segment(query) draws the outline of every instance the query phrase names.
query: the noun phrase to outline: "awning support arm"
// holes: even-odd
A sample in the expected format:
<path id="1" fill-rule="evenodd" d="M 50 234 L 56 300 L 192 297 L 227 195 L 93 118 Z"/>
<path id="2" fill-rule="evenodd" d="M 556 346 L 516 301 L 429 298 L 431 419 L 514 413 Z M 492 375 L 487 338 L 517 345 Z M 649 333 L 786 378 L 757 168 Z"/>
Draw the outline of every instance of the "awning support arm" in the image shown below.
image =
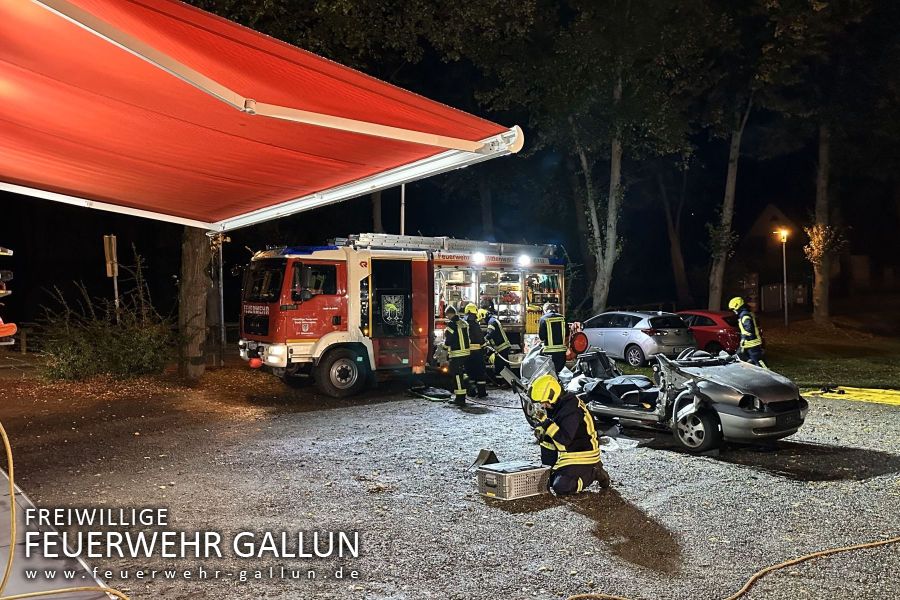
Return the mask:
<path id="1" fill-rule="evenodd" d="M 242 112 L 316 126 L 441 148 L 475 153 L 496 154 L 496 149 L 487 147 L 481 142 L 468 140 L 318 113 L 261 102 L 244 96 L 167 55 L 139 39 L 117 28 L 66 0 L 31 0 L 40 6 L 168 73 Z M 508 151 L 517 153 L 524 141 L 521 133 Z"/>

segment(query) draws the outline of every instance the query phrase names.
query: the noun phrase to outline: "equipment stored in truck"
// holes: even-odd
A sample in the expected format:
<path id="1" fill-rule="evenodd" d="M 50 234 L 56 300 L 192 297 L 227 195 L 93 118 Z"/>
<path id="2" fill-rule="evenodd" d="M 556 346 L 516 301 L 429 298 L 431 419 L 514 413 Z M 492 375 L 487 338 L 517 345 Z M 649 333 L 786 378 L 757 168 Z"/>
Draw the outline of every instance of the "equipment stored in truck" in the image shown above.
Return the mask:
<path id="1" fill-rule="evenodd" d="M 263 366 L 290 385 L 312 380 L 327 396 L 342 397 L 359 393 L 373 381 L 376 371 L 423 373 L 433 362 L 434 349 L 443 344 L 443 308 L 490 301 L 512 342 L 520 344 L 525 334 L 536 334 L 542 302 L 554 302 L 565 306 L 565 263 L 556 246 L 494 243 L 436 237 L 360 234 L 322 246 L 277 248 L 256 253 L 245 271 L 240 318 L 240 355 L 253 366 Z"/>

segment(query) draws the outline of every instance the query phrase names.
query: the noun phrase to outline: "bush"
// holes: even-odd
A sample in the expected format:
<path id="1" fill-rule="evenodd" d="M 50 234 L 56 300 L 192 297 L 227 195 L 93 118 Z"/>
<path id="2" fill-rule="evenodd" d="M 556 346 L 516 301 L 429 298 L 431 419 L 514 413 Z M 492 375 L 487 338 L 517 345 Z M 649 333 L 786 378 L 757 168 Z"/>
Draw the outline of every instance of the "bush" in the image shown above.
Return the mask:
<path id="1" fill-rule="evenodd" d="M 79 380 L 102 374 L 127 377 L 161 373 L 173 356 L 174 337 L 172 320 L 158 314 L 151 304 L 149 291 L 143 278 L 141 259 L 136 255 L 136 266 L 132 269 L 122 268 L 134 277 L 119 282 L 134 284 L 132 288 L 120 294 L 120 305 L 117 310 L 112 300 L 91 297 L 83 284 L 76 284 L 77 298 L 74 304 L 58 288 L 54 288 L 53 295 L 57 309 L 46 308 L 39 339 L 46 358 L 42 373 L 48 378 L 58 380 Z"/>

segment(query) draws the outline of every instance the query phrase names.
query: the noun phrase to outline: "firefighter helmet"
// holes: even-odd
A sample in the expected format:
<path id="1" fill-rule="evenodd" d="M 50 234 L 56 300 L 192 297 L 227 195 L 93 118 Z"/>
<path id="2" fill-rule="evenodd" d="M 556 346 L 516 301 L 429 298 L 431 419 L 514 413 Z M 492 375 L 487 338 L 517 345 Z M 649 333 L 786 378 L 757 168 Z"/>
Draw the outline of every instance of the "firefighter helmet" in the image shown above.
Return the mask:
<path id="1" fill-rule="evenodd" d="M 558 400 L 562 392 L 561 386 L 557 378 L 550 374 L 546 374 L 537 378 L 532 385 L 530 396 L 536 402 L 552 404 Z"/>
<path id="2" fill-rule="evenodd" d="M 457 314 L 457 310 L 451 305 L 447 305 L 444 310 L 444 314 L 445 318 L 450 318 L 456 315 Z"/>
<path id="3" fill-rule="evenodd" d="M 466 314 L 472 314 L 477 316 L 478 310 L 477 306 L 474 303 L 470 302 L 469 303 L 465 305 L 464 312 Z"/>
<path id="4" fill-rule="evenodd" d="M 477 317 L 479 321 L 485 321 L 487 318 L 488 314 L 488 310 L 481 308 L 483 309 L 478 309 L 477 313 Z"/>
<path id="5" fill-rule="evenodd" d="M 548 302 L 543 305 L 543 312 L 545 313 L 558 312 L 559 309 L 557 304 L 552 302 Z"/>
<path id="6" fill-rule="evenodd" d="M 733 297 L 728 304 L 729 309 L 733 311 L 737 312 L 739 308 L 745 304 L 744 298 L 740 297 Z"/>

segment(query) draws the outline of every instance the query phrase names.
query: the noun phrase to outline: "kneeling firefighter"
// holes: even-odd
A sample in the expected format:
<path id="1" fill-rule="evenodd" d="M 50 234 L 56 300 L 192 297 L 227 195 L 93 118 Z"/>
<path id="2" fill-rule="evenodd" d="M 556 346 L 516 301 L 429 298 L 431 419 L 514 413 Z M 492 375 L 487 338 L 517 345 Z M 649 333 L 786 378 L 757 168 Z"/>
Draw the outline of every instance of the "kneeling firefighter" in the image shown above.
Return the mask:
<path id="1" fill-rule="evenodd" d="M 734 297 L 729 302 L 728 306 L 737 315 L 740 334 L 740 341 L 739 352 L 742 358 L 755 365 L 768 368 L 763 359 L 764 353 L 763 342 L 761 332 L 757 324 L 755 316 L 742 297 Z"/>
<path id="2" fill-rule="evenodd" d="M 470 343 L 470 352 L 465 365 L 466 373 L 475 387 L 475 394 L 479 398 L 487 397 L 486 387 L 487 383 L 484 355 L 482 347 L 484 343 L 484 335 L 478 320 L 478 309 L 474 303 L 469 303 L 464 307 L 465 321 L 468 327 Z"/>
<path id="3" fill-rule="evenodd" d="M 449 362 L 448 371 L 453 383 L 454 404 L 461 407 L 466 405 L 466 386 L 464 382 L 466 362 L 470 354 L 470 343 L 468 326 L 466 321 L 460 319 L 455 308 L 449 306 L 445 309 L 444 316 L 447 321 L 444 332 L 444 344 L 448 351 Z"/>
<path id="4" fill-rule="evenodd" d="M 502 324 L 497 317 L 492 302 L 489 300 L 481 302 L 480 321 L 486 327 L 485 338 L 487 343 L 491 347 L 495 354 L 492 358 L 493 362 L 493 369 L 492 376 L 497 377 L 502 370 L 509 364 L 509 356 L 511 344 Z"/>
<path id="5" fill-rule="evenodd" d="M 563 393 L 559 382 L 552 374 L 538 377 L 533 383 L 530 395 L 533 401 L 540 403 L 547 415 L 535 428 L 535 435 L 540 443 L 542 464 L 553 466 L 548 486 L 556 495 L 578 494 L 597 480 L 601 488 L 609 487 L 610 479 L 601 462 L 598 438 L 592 416 L 575 393 Z"/>

